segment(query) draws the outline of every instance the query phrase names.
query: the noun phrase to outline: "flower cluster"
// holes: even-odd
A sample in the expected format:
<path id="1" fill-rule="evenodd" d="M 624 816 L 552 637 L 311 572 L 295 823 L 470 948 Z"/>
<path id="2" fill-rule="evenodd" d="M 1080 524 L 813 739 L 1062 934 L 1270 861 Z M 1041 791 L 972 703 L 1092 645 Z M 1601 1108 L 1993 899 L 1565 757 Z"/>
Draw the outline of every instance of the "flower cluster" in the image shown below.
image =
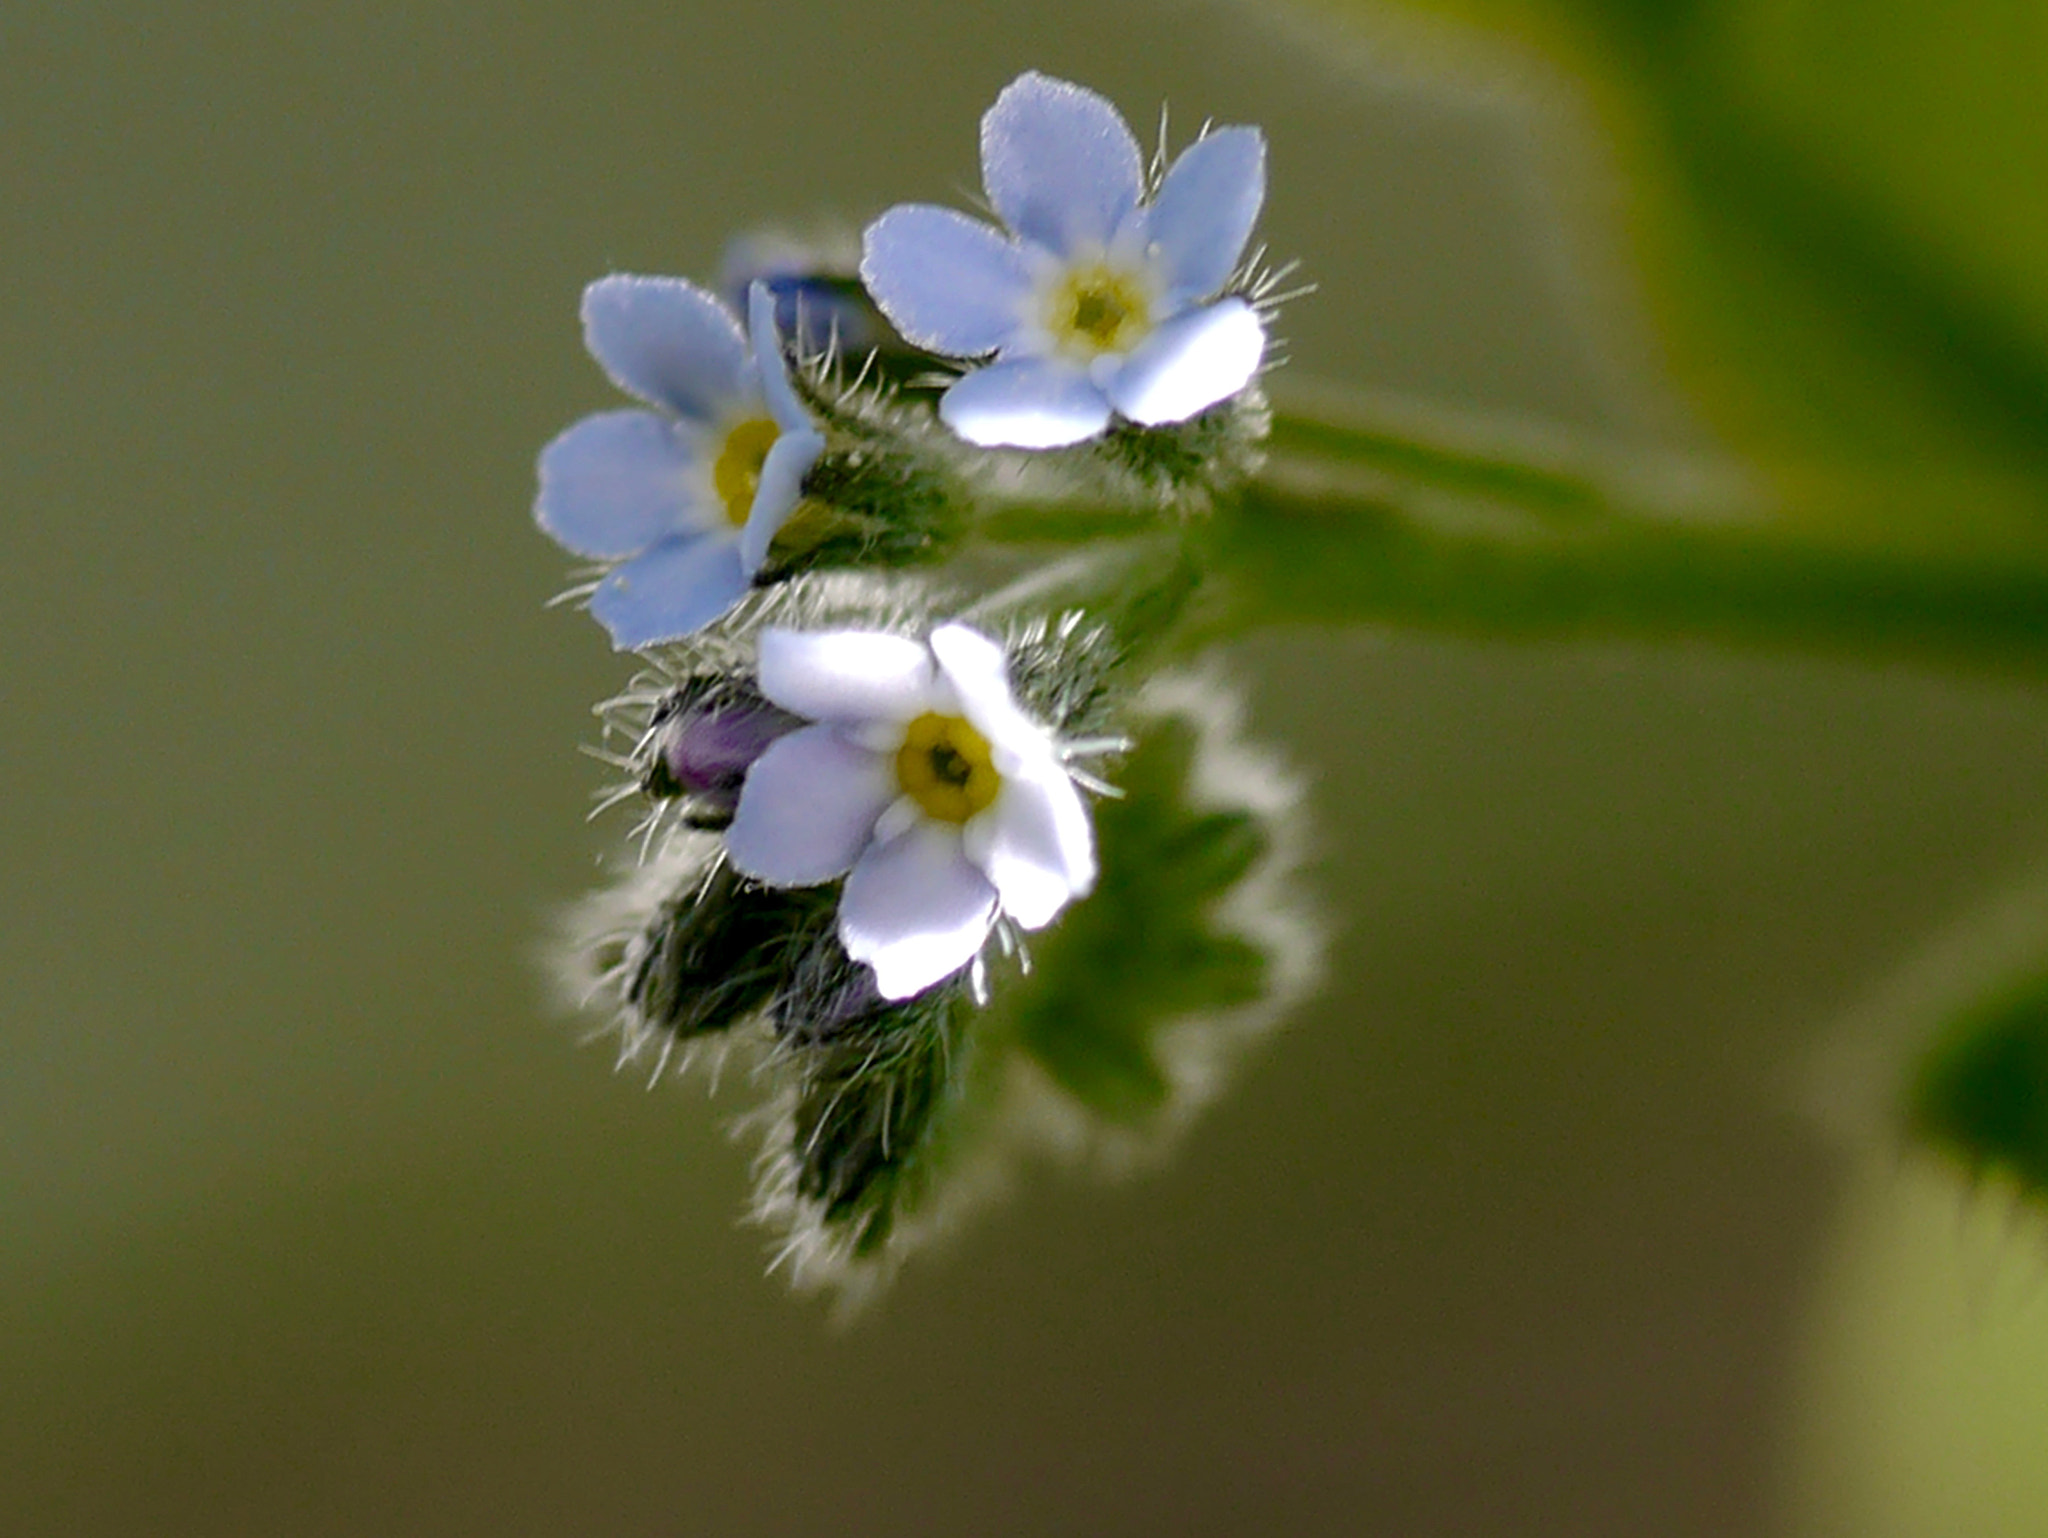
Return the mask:
<path id="1" fill-rule="evenodd" d="M 585 417 L 542 451 L 535 516 L 543 531 L 595 565 L 579 594 L 618 649 L 641 654 L 644 671 L 604 712 L 625 799 L 644 806 L 635 868 L 579 912 L 569 944 L 578 1002 L 608 1011 L 628 1059 L 751 1045 L 770 1088 L 757 1214 L 779 1228 L 798 1279 L 851 1286 L 884 1273 L 966 1181 L 976 1116 L 986 1123 L 1010 1058 L 1029 1058 L 1074 1104 L 1099 1110 L 1170 1090 L 1165 1016 L 1090 971 L 1185 986 L 1205 966 L 1263 999 L 1283 989 L 1282 945 L 1220 934 L 1224 894 L 1271 854 L 1280 801 L 1222 813 L 1194 808 L 1196 767 L 1167 753 L 1151 695 L 1201 568 L 1194 514 L 1228 494 L 1257 461 L 1273 281 L 1245 256 L 1264 195 L 1264 140 L 1255 128 L 1212 128 L 1174 159 L 1147 160 L 1116 109 L 1084 87 L 1028 73 L 1004 89 L 981 123 L 982 182 L 1001 227 L 927 204 L 889 208 L 838 253 L 760 239 L 738 246 L 721 285 L 743 309 L 682 278 L 608 276 L 585 291 L 582 327 L 590 354 L 640 406 Z M 1185 861 L 1219 838 L 1244 859 Z"/>

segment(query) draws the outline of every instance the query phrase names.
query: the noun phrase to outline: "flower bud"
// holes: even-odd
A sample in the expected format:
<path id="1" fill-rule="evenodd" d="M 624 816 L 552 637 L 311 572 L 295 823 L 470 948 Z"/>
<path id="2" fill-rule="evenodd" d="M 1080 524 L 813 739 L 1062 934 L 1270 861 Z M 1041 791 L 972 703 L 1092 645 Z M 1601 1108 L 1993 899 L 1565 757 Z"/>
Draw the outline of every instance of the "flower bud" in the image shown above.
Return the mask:
<path id="1" fill-rule="evenodd" d="M 872 1028 L 885 1013 L 898 1007 L 882 996 L 871 967 L 852 963 L 835 936 L 812 947 L 798 962 L 786 987 L 775 1000 L 770 1018 L 780 1038 L 808 1046 L 828 1041 L 857 1028 Z"/>
<path id="2" fill-rule="evenodd" d="M 623 952 L 618 973 L 618 996 L 633 1040 L 660 1032 L 682 1041 L 702 1033 L 725 1030 L 772 1000 L 783 977 L 788 955 L 815 946 L 827 933 L 831 910 L 806 894 L 767 888 L 745 881 L 721 860 L 658 905 Z"/>
<path id="3" fill-rule="evenodd" d="M 931 370 L 930 356 L 909 346 L 883 316 L 859 278 L 859 239 L 850 233 L 808 240 L 767 232 L 739 236 L 728 245 L 722 264 L 721 287 L 728 295 L 744 297 L 753 282 L 762 282 L 774 299 L 777 329 L 794 343 L 798 358 L 813 359 L 832 353 L 857 364 L 872 357 L 874 369 L 898 383 Z"/>
<path id="4" fill-rule="evenodd" d="M 656 706 L 643 739 L 642 788 L 647 795 L 661 799 L 688 797 L 698 802 L 703 813 L 730 816 L 749 768 L 774 741 L 805 723 L 766 700 L 748 683 L 726 679 L 694 679 L 674 691 Z"/>

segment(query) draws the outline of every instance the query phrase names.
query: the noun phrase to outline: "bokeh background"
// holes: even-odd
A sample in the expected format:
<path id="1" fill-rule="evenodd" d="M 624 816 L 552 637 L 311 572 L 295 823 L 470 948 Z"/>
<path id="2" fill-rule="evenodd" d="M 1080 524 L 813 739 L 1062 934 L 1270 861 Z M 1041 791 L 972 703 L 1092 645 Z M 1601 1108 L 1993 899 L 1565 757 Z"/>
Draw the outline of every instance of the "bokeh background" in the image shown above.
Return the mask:
<path id="1" fill-rule="evenodd" d="M 1899 1155 L 1828 1073 L 1851 1026 L 1884 1037 L 1883 980 L 2048 859 L 2048 695 L 2022 682 L 1692 647 L 1513 646 L 1366 631 L 1265 633 L 1234 649 L 1256 727 L 1312 779 L 1319 889 L 1336 929 L 1328 989 L 1271 1041 L 1165 1171 L 1110 1188 L 1044 1170 L 846 1333 L 763 1277 L 764 1236 L 738 1226 L 748 1155 L 724 1130 L 744 1096 L 623 1079 L 547 1007 L 537 957 L 552 907 L 588 886 L 617 823 L 588 827 L 590 707 L 623 673 L 593 624 L 544 609 L 564 562 L 528 522 L 535 450 L 610 392 L 577 343 L 580 285 L 615 268 L 712 276 L 728 236 L 972 192 L 976 115 L 1024 67 L 1088 81 L 1147 130 L 1153 111 L 1265 125 L 1274 167 L 1266 236 L 1321 286 L 1285 316 L 1293 371 L 1481 415 L 1533 419 L 1651 450 L 1741 457 L 1740 389 L 1688 374 L 1636 221 L 1647 155 L 1556 57 L 1472 23 L 1157 0 L 960 4 L 212 4 L 18 3 L 0 15 L 0 443 L 10 472 L 0 634 L 7 731 L 0 912 L 0 1531 L 28 1534 L 1648 1534 L 2027 1532 L 2048 1418 L 2048 1308 L 2039 1247 L 1934 1168 Z"/>

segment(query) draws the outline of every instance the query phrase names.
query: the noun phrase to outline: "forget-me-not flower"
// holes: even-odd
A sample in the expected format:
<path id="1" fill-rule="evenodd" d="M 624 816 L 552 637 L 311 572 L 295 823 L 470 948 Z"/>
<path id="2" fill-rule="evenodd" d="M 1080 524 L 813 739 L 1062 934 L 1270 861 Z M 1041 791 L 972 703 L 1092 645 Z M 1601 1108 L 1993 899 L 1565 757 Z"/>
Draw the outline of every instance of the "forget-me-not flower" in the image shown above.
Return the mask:
<path id="1" fill-rule="evenodd" d="M 806 886 L 846 876 L 837 919 L 839 938 L 851 959 L 872 965 L 883 998 L 907 999 L 956 972 L 976 956 L 1000 914 L 1026 929 L 1039 929 L 1093 886 L 1096 869 L 1092 828 L 1085 805 L 1050 733 L 1027 717 L 1012 697 L 1002 647 L 966 625 L 944 624 L 925 643 L 881 632 L 764 630 L 759 640 L 759 685 L 768 700 L 812 722 L 770 744 L 748 771 L 727 837 L 728 856 L 741 873 L 775 886 Z"/>
<path id="2" fill-rule="evenodd" d="M 982 120 L 981 155 L 985 191 L 1009 233 L 946 208 L 907 204 L 887 210 L 865 233 L 861 275 L 883 311 L 907 340 L 932 352 L 963 358 L 994 357 L 950 386 L 940 404 L 941 417 L 961 436 L 979 445 L 1048 448 L 1079 442 L 1104 431 L 1115 413 L 1147 427 L 1184 420 L 1236 394 L 1250 382 L 1263 357 L 1265 338 L 1260 313 L 1244 296 L 1219 296 L 1238 266 L 1264 197 L 1264 140 L 1253 127 L 1225 127 L 1205 134 L 1174 161 L 1149 203 L 1140 147 L 1113 105 L 1092 91 L 1032 71 L 1008 85 Z"/>
<path id="3" fill-rule="evenodd" d="M 557 437 L 541 454 L 535 516 L 542 529 L 575 554 L 614 564 L 594 589 L 587 605 L 622 651 L 689 635 L 720 617 L 745 594 L 773 539 L 800 499 L 802 482 L 825 445 L 790 383 L 769 291 L 757 282 L 749 292 L 750 341 L 731 312 L 711 294 L 680 278 L 615 275 L 589 285 L 581 305 L 586 346 L 616 384 L 656 409 L 608 411 L 585 418 Z"/>

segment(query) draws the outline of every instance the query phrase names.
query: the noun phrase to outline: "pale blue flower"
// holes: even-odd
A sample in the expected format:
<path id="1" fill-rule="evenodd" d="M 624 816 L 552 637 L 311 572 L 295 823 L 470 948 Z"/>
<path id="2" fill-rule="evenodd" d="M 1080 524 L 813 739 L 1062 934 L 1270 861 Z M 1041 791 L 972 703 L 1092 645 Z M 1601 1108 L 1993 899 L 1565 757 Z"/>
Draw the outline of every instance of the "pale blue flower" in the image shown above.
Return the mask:
<path id="1" fill-rule="evenodd" d="M 940 402 L 941 417 L 974 444 L 1048 448 L 1079 442 L 1102 432 L 1117 414 L 1147 427 L 1185 420 L 1243 390 L 1258 369 L 1266 344 L 1260 312 L 1242 295 L 1218 296 L 1237 270 L 1264 197 L 1264 140 L 1253 127 L 1226 127 L 1205 134 L 1176 159 L 1148 204 L 1144 161 L 1134 136 L 1109 101 L 1075 84 L 1028 72 L 1006 87 L 981 122 L 984 190 L 1009 232 L 936 205 L 902 205 L 885 212 L 865 233 L 861 274 L 886 316 L 909 341 L 934 353 L 992 360 L 953 383 Z"/>
<path id="2" fill-rule="evenodd" d="M 913 996 L 969 964 L 1001 915 L 1025 929 L 1039 929 L 1092 887 L 1096 873 L 1093 833 L 1085 805 L 1051 734 L 1024 714 L 1013 697 L 1001 646 L 968 626 L 947 623 L 922 643 L 894 633 L 765 629 L 759 639 L 759 685 L 768 701 L 811 722 L 773 741 L 748 769 L 726 845 L 733 864 L 743 874 L 773 886 L 806 886 L 845 877 L 837 929 L 848 956 L 873 967 L 879 994 L 890 1001 Z"/>
<path id="3" fill-rule="evenodd" d="M 774 320 L 774 297 L 758 282 L 749 291 L 751 346 L 734 315 L 711 294 L 680 278 L 611 275 L 588 286 L 581 305 L 586 346 L 616 384 L 656 409 L 611 411 L 584 418 L 550 443 L 540 456 L 536 521 L 570 552 L 613 565 L 592 592 L 587 606 L 623 651 L 689 635 L 720 617 L 746 593 L 773 539 L 800 499 L 802 482 L 825 444 L 792 388 Z"/>

